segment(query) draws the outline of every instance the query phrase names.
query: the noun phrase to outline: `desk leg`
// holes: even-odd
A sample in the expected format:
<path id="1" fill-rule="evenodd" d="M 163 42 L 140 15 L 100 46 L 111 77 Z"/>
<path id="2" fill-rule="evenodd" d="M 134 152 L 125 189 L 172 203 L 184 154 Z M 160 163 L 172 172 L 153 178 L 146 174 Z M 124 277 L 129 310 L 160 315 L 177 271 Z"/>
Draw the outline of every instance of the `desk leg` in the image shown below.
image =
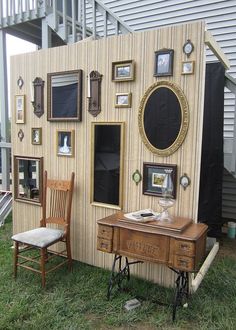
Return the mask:
<path id="1" fill-rule="evenodd" d="M 127 257 L 123 257 L 125 258 L 125 263 L 123 269 L 122 266 L 122 256 L 118 255 L 115 254 L 113 262 L 112 269 L 109 281 L 107 295 L 107 299 L 109 300 L 111 295 L 112 289 L 117 285 L 119 290 L 121 289 L 121 285 L 123 280 L 127 279 L 129 282 L 130 278 L 130 265 L 142 262 L 143 261 L 139 261 L 129 262 Z M 115 270 L 117 263 L 118 261 L 118 271 L 116 272 Z"/>
<path id="2" fill-rule="evenodd" d="M 177 307 L 183 305 L 183 297 L 188 298 L 189 292 L 189 273 L 187 272 L 181 271 L 177 271 L 173 269 L 171 270 L 174 270 L 178 275 L 178 276 L 176 280 L 176 288 L 173 306 L 173 311 L 172 318 L 173 322 L 175 319 Z"/>

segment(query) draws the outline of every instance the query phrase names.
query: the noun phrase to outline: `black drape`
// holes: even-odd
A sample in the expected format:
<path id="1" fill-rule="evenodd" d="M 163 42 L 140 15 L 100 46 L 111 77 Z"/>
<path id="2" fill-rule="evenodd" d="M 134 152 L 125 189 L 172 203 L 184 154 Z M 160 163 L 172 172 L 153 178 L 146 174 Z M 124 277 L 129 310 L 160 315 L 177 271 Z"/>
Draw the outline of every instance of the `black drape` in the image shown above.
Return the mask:
<path id="1" fill-rule="evenodd" d="M 222 211 L 222 187 L 223 165 L 223 128 L 224 100 L 225 70 L 221 63 L 215 62 L 217 63 L 208 63 L 206 67 L 205 93 L 204 110 L 203 133 L 200 184 L 199 198 L 198 217 L 198 221 L 206 223 L 209 227 L 208 236 L 218 237 L 221 233 L 222 219 L 221 215 Z"/>

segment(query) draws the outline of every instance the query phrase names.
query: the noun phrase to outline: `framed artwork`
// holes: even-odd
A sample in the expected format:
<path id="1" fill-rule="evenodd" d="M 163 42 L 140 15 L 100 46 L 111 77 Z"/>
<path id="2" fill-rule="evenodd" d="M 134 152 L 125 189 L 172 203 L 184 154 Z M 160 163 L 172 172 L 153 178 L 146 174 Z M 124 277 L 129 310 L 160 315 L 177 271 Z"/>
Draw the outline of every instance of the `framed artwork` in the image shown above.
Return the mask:
<path id="1" fill-rule="evenodd" d="M 70 71 L 52 73 L 48 73 L 47 78 L 47 117 L 47 121 L 82 121 L 82 70 L 74 70 Z"/>
<path id="2" fill-rule="evenodd" d="M 168 174 L 170 174 L 171 179 L 173 185 L 171 198 L 175 199 L 176 197 L 176 185 L 177 169 L 177 165 L 158 164 L 154 163 L 144 163 L 143 166 L 143 194 L 147 195 L 158 196 L 162 197 L 163 195 L 163 189 L 168 188 L 165 186 L 167 180 L 165 180 Z"/>
<path id="3" fill-rule="evenodd" d="M 15 95 L 15 109 L 16 119 L 16 123 L 25 123 L 25 95 Z"/>
<path id="4" fill-rule="evenodd" d="M 126 60 L 128 61 L 124 61 L 114 62 L 112 64 L 112 81 L 118 82 L 121 81 L 130 81 L 134 80 L 135 76 L 134 75 L 134 61 L 132 60 Z"/>
<path id="5" fill-rule="evenodd" d="M 34 145 L 41 145 L 42 143 L 42 128 L 32 128 L 31 131 L 31 143 Z"/>
<path id="6" fill-rule="evenodd" d="M 71 157 L 74 156 L 74 130 L 58 130 L 57 133 L 57 140 L 56 144 L 57 154 L 59 156 L 67 156 Z"/>
<path id="7" fill-rule="evenodd" d="M 130 93 L 116 93 L 115 102 L 115 107 L 122 108 L 130 108 L 131 106 L 131 100 L 132 94 Z"/>
<path id="8" fill-rule="evenodd" d="M 161 76 L 169 76 L 173 75 L 173 66 L 174 50 L 172 49 L 164 49 L 155 52 L 155 61 L 154 72 L 154 76 L 158 77 Z"/>
<path id="9" fill-rule="evenodd" d="M 193 74 L 194 72 L 194 61 L 186 61 L 182 62 L 182 74 L 186 75 L 189 74 Z"/>

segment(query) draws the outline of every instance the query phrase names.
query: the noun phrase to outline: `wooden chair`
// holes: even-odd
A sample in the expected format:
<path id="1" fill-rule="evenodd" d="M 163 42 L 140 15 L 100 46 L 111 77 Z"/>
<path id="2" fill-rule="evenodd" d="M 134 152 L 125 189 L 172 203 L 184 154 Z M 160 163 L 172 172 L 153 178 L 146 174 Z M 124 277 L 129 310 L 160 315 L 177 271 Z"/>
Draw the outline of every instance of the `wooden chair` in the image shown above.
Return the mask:
<path id="1" fill-rule="evenodd" d="M 16 234 L 12 238 L 15 244 L 14 251 L 14 276 L 16 279 L 17 273 L 17 267 L 19 266 L 24 268 L 41 274 L 42 282 L 42 286 L 45 287 L 46 278 L 46 274 L 60 267 L 66 263 L 68 263 L 69 270 L 71 270 L 72 262 L 70 240 L 70 228 L 71 210 L 74 181 L 74 173 L 71 174 L 71 178 L 69 181 L 63 180 L 53 180 L 47 179 L 47 170 L 44 173 L 43 195 L 42 216 L 39 228 Z M 48 248 L 60 241 L 65 243 L 66 247 L 63 251 L 48 253 L 50 252 Z M 47 265 L 52 268 L 47 269 L 46 264 L 55 256 L 63 256 L 67 258 L 64 261 L 59 258 L 60 262 L 53 266 Z M 31 254 L 26 252 L 35 248 L 39 250 L 40 254 L 39 259 Z M 37 268 L 32 266 L 36 264 L 39 266 Z M 20 248 L 19 244 L 23 245 L 23 248 Z M 50 228 L 46 225 L 50 224 Z"/>

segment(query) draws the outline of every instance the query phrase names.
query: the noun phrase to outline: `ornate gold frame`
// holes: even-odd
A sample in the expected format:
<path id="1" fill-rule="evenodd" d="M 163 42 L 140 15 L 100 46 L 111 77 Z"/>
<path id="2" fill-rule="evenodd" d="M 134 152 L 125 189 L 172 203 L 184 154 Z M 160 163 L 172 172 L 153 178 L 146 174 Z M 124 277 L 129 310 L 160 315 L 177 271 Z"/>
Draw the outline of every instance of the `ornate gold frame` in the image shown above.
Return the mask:
<path id="1" fill-rule="evenodd" d="M 182 144 L 186 136 L 189 124 L 189 109 L 187 99 L 180 87 L 176 84 L 172 82 L 168 81 L 158 81 L 150 86 L 146 91 L 142 99 L 139 107 L 138 120 L 139 130 L 142 140 L 145 145 L 151 152 L 164 157 L 168 156 L 174 153 Z M 180 103 L 182 119 L 179 133 L 177 137 L 172 145 L 165 149 L 158 149 L 151 144 L 148 139 L 145 132 L 144 127 L 143 120 L 145 107 L 149 97 L 153 91 L 161 87 L 165 87 L 170 89 L 177 97 Z"/>
<path id="2" fill-rule="evenodd" d="M 121 210 L 123 206 L 123 185 L 124 163 L 124 139 L 125 135 L 124 133 L 125 127 L 125 123 L 123 122 L 92 122 L 91 131 L 91 170 L 90 191 L 90 201 L 92 205 L 114 209 Z M 99 202 L 94 201 L 94 158 L 95 154 L 94 152 L 95 126 L 97 126 L 98 125 L 120 125 L 121 129 L 120 134 L 120 167 L 119 188 L 119 204 L 117 205 Z"/>

